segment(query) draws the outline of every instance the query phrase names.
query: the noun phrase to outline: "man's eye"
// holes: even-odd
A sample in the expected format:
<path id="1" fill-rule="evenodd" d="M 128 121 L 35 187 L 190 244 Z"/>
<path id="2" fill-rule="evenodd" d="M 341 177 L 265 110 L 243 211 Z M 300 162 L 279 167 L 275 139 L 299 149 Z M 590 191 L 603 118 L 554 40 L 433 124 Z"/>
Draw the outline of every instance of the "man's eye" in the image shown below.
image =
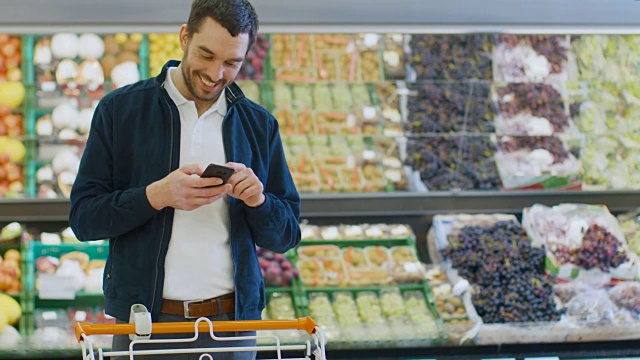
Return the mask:
<path id="1" fill-rule="evenodd" d="M 213 58 L 212 56 L 208 55 L 202 55 L 202 58 L 205 60 L 212 60 Z"/>
<path id="2" fill-rule="evenodd" d="M 240 65 L 240 62 L 226 62 L 227 65 L 231 67 L 236 67 Z"/>

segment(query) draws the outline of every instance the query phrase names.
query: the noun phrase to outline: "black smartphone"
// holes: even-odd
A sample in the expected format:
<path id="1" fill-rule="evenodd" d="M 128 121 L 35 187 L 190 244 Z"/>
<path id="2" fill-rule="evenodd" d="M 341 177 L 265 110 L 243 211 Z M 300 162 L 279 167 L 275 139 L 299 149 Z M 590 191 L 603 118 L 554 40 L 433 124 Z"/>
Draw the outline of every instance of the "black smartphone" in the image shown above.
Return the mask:
<path id="1" fill-rule="evenodd" d="M 207 178 L 216 177 L 223 180 L 222 184 L 226 184 L 230 177 L 235 173 L 235 169 L 233 168 L 216 164 L 209 164 L 200 177 Z"/>

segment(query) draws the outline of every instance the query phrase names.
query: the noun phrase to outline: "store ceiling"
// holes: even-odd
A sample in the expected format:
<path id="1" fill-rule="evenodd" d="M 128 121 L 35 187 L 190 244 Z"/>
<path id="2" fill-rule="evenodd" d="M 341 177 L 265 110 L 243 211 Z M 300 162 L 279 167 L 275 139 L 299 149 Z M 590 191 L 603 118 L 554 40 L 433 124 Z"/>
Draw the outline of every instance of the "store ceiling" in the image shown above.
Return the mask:
<path id="1" fill-rule="evenodd" d="M 476 0 L 346 0 L 252 0 L 261 18 L 263 32 L 296 31 L 334 31 L 346 32 L 369 31 L 426 32 L 516 32 L 529 33 L 538 32 L 579 33 L 589 32 L 640 33 L 640 1 L 630 0 L 492 0 L 488 1 Z M 4 0 L 0 13 L 0 32 L 36 33 L 61 31 L 67 29 L 71 31 L 175 31 L 188 15 L 190 0 L 156 0 L 152 5 L 145 1 L 118 0 L 104 1 L 70 0 Z"/>

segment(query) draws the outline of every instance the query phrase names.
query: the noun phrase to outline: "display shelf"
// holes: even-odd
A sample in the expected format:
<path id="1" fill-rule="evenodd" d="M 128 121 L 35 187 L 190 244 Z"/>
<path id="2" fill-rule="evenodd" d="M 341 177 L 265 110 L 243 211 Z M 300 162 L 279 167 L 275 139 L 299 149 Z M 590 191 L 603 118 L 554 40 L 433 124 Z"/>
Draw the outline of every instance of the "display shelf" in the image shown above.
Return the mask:
<path id="1" fill-rule="evenodd" d="M 445 2 L 416 0 L 402 0 L 391 2 L 383 0 L 372 0 L 366 7 L 355 1 L 333 0 L 315 3 L 310 1 L 293 3 L 287 0 L 261 0 L 254 4 L 260 18 L 260 30 L 268 32 L 280 31 L 295 32 L 313 31 L 318 32 L 350 32 L 369 31 L 449 33 L 471 32 L 562 33 L 566 32 L 637 33 L 640 5 L 637 1 L 622 1 L 613 6 L 608 2 L 596 0 L 573 0 L 560 2 L 552 0 L 541 0 L 533 4 L 524 0 L 515 1 L 506 6 L 504 2 L 496 0 L 485 2 L 480 6 L 472 0 L 458 0 Z M 60 0 L 53 3 L 34 0 L 14 2 L 0 14 L 0 32 L 32 33 L 60 31 L 129 32 L 176 32 L 181 24 L 187 19 L 189 7 L 183 3 L 163 0 L 151 7 L 140 1 L 117 0 L 106 3 L 90 3 L 79 0 Z"/>
<path id="2" fill-rule="evenodd" d="M 66 308 L 70 306 L 78 307 L 91 306 L 97 306 L 104 305 L 104 295 L 101 293 L 87 293 L 82 291 L 75 294 L 75 299 L 71 300 L 42 299 L 41 299 L 36 291 L 31 296 L 34 300 L 34 304 L 35 308 Z"/>
<path id="3" fill-rule="evenodd" d="M 302 218 L 337 218 L 379 216 L 383 217 L 400 216 L 423 216 L 450 212 L 463 213 L 492 213 L 499 212 L 521 214 L 522 209 L 537 203 L 548 205 L 555 205 L 562 203 L 604 204 L 614 213 L 634 210 L 640 203 L 640 191 L 636 190 L 622 191 L 498 191 L 451 192 L 447 191 L 426 193 L 420 192 L 371 193 L 367 194 L 302 194 Z M 68 222 L 70 203 L 69 199 L 4 199 L 0 200 L 0 222 L 16 221 L 23 222 Z"/>
<path id="4" fill-rule="evenodd" d="M 389 246 L 387 247 L 395 246 L 414 245 L 414 240 L 409 238 L 403 239 L 374 239 L 352 240 L 305 240 L 301 241 L 300 246 L 326 245 L 329 244 L 337 246 L 341 248 L 352 247 L 381 246 Z"/>

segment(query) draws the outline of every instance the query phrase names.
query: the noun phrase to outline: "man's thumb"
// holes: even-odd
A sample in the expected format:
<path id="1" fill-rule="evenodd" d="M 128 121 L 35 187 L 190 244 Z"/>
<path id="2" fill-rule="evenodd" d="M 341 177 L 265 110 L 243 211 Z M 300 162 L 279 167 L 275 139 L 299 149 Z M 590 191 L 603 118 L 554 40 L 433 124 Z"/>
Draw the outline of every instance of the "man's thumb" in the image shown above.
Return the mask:
<path id="1" fill-rule="evenodd" d="M 198 164 L 189 164 L 181 167 L 180 170 L 188 175 L 190 175 L 194 174 L 199 176 L 202 174 L 202 170 Z"/>

